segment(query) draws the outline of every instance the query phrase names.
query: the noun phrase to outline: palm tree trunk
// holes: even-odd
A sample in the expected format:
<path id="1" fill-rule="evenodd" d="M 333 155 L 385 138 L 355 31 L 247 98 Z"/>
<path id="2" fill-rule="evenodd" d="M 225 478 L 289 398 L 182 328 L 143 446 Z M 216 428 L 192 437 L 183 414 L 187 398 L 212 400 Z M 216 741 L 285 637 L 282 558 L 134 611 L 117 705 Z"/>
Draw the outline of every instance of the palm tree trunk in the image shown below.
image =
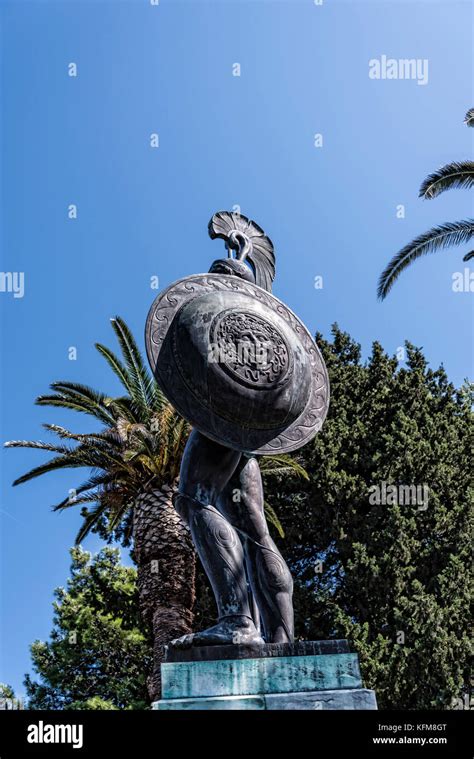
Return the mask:
<path id="1" fill-rule="evenodd" d="M 133 535 L 134 543 L 133 555 L 137 565 L 137 579 L 141 614 L 152 632 L 153 644 L 153 670 L 148 680 L 149 695 L 152 701 L 159 699 L 161 694 L 161 676 L 160 667 L 163 657 L 163 648 L 170 640 L 192 631 L 193 617 L 193 607 L 195 599 L 195 579 L 196 557 L 189 530 L 175 510 L 171 498 L 174 491 L 172 487 L 164 486 L 161 490 L 155 490 L 143 493 L 137 500 L 134 507 Z"/>

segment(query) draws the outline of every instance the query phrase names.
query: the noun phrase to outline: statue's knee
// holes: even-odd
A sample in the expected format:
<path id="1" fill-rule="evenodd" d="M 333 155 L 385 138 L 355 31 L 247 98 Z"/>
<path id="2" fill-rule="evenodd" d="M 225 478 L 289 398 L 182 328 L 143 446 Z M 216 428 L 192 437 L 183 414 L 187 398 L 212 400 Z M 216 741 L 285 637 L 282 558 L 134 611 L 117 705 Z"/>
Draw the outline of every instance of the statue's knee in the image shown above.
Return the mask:
<path id="1" fill-rule="evenodd" d="M 293 579 L 291 574 L 286 564 L 283 561 L 284 567 L 282 575 L 277 579 L 277 584 L 282 591 L 287 594 L 291 598 L 293 594 Z"/>
<path id="2" fill-rule="evenodd" d="M 183 521 L 188 525 L 189 525 L 191 514 L 197 509 L 201 509 L 204 505 L 192 497 L 180 492 L 175 492 L 172 498 L 173 504 L 175 509 Z"/>
<path id="3" fill-rule="evenodd" d="M 287 593 L 291 596 L 293 589 L 293 580 L 287 565 L 280 554 L 275 551 L 267 549 L 263 549 L 257 555 L 257 560 L 260 578 L 265 582 L 276 592 L 280 592 Z"/>
<path id="4" fill-rule="evenodd" d="M 216 509 L 210 504 L 201 501 L 185 493 L 178 491 L 172 495 L 172 501 L 175 509 L 184 522 L 192 529 L 192 524 L 197 520 L 200 522 L 209 520 L 209 513 L 218 513 Z"/>

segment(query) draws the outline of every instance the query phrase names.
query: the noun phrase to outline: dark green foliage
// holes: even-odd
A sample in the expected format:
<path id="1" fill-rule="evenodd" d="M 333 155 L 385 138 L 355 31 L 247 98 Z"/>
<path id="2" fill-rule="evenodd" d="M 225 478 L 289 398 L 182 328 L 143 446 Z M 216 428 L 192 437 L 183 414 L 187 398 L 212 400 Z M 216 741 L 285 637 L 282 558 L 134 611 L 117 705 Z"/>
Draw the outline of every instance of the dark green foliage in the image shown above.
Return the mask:
<path id="1" fill-rule="evenodd" d="M 25 683 L 30 709 L 139 709 L 147 707 L 146 677 L 151 667 L 151 643 L 146 634 L 139 613 L 135 569 L 121 565 L 118 549 L 104 548 L 93 558 L 78 546 L 71 550 L 71 576 L 66 587 L 55 590 L 54 615 L 54 626 L 48 642 L 35 641 L 31 647 L 33 666 L 40 679 L 36 682 L 27 674 Z"/>
<path id="2" fill-rule="evenodd" d="M 468 687 L 468 629 L 469 615 L 470 513 L 469 488 L 471 467 L 470 436 L 472 430 L 471 401 L 467 387 L 457 391 L 448 381 L 444 369 L 429 370 L 421 351 L 407 343 L 405 364 L 387 356 L 377 342 L 366 365 L 361 362 L 360 347 L 347 335 L 334 326 L 332 343 L 316 336 L 329 370 L 331 385 L 331 408 L 321 434 L 301 451 L 301 462 L 311 476 L 309 484 L 302 480 L 275 484 L 265 493 L 277 511 L 287 537 L 279 543 L 295 577 L 296 632 L 300 637 L 309 639 L 347 637 L 356 642 L 366 686 L 376 689 L 380 708 L 448 708 Z M 371 487 L 382 483 L 429 486 L 428 504 L 370 503 Z"/>
<path id="3" fill-rule="evenodd" d="M 13 689 L 10 685 L 3 683 L 0 682 L 0 699 L 11 699 L 15 698 L 15 694 Z"/>

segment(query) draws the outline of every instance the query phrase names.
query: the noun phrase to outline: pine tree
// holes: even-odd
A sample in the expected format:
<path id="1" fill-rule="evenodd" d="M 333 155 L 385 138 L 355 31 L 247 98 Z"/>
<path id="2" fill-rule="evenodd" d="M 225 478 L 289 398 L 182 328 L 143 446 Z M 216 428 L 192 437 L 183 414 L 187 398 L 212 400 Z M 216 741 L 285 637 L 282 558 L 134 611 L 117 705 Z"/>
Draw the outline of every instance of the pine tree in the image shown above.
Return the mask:
<path id="1" fill-rule="evenodd" d="M 310 475 L 310 481 L 286 483 L 281 479 L 266 495 L 276 507 L 286 535 L 280 546 L 295 576 L 295 606 L 297 635 L 308 639 L 348 637 L 359 651 L 365 684 L 376 690 L 380 708 L 449 708 L 468 691 L 470 519 L 469 481 L 471 468 L 470 437 L 472 420 L 469 386 L 456 390 L 442 369 L 430 370 L 421 351 L 408 343 L 405 347 L 406 363 L 388 356 L 377 342 L 367 363 L 362 363 L 360 346 L 335 325 L 332 343 L 317 335 L 331 377 L 331 409 L 321 433 L 301 451 L 300 460 Z"/>
<path id="2" fill-rule="evenodd" d="M 121 566 L 119 549 L 107 547 L 94 556 L 77 546 L 71 550 L 71 575 L 66 588 L 57 588 L 55 592 L 54 625 L 48 642 L 35 641 L 31 646 L 33 666 L 40 679 L 36 681 L 27 674 L 25 681 L 29 709 L 143 709 L 148 703 L 146 678 L 152 667 L 152 646 L 140 616 L 135 568 Z"/>

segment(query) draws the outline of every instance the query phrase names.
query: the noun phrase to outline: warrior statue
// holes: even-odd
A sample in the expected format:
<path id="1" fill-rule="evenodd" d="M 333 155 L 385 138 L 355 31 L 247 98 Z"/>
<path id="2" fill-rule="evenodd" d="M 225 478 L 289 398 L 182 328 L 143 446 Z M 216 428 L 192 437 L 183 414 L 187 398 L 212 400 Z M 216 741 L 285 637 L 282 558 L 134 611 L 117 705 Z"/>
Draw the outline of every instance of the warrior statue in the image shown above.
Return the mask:
<path id="1" fill-rule="evenodd" d="M 224 239 L 228 256 L 213 263 L 208 274 L 189 276 L 174 283 L 158 296 L 150 309 L 146 329 L 147 354 L 156 380 L 171 403 L 193 426 L 182 460 L 178 490 L 173 501 L 176 509 L 189 528 L 198 554 L 214 591 L 218 612 L 218 622 L 208 629 L 181 637 L 170 644 L 177 648 L 233 644 L 291 643 L 294 637 L 291 574 L 267 528 L 261 474 L 255 454 L 281 454 L 298 449 L 312 438 L 321 427 L 328 409 L 329 386 L 326 368 L 316 344 L 297 316 L 271 293 L 275 272 L 275 260 L 272 242 L 255 222 L 238 213 L 216 212 L 209 224 L 209 237 Z"/>

